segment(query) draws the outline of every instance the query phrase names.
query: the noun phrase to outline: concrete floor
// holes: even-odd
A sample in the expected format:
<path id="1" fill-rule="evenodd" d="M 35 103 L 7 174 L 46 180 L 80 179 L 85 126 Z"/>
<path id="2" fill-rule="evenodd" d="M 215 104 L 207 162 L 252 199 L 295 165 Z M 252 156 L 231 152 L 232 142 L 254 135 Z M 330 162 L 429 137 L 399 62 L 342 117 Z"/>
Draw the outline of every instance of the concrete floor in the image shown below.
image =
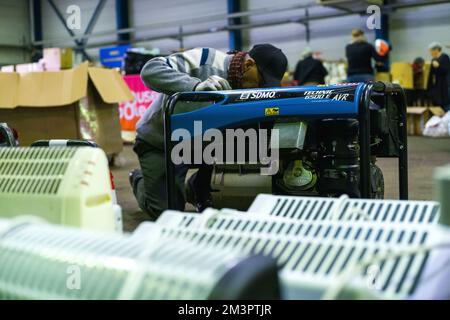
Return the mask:
<path id="1" fill-rule="evenodd" d="M 409 168 L 409 198 L 412 200 L 429 200 L 433 198 L 432 194 L 433 190 L 433 171 L 435 167 L 450 163 L 450 139 L 436 139 L 421 137 L 409 137 L 408 142 Z M 124 221 L 124 227 L 126 231 L 131 231 L 135 229 L 140 222 L 147 220 L 146 216 L 139 208 L 130 187 L 128 180 L 128 172 L 139 166 L 137 158 L 130 145 L 126 145 L 123 151 L 116 160 L 116 164 L 112 169 L 114 176 L 118 200 L 123 209 Z M 390 199 L 394 199 L 398 198 L 398 182 L 397 159 L 380 159 L 377 163 L 383 171 L 385 182 L 385 198 Z"/>

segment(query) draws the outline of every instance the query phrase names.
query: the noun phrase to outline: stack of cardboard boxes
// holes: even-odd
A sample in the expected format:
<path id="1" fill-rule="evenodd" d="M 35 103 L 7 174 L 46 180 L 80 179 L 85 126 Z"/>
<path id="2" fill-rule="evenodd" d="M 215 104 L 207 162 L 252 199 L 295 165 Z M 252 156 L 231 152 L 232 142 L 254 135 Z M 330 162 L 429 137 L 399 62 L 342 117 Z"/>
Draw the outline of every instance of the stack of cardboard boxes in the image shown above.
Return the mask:
<path id="1" fill-rule="evenodd" d="M 44 48 L 43 51 L 43 57 L 38 62 L 4 66 L 3 65 L 0 69 L 1 72 L 15 72 L 23 73 L 45 71 L 58 71 L 72 68 L 73 64 L 73 50 L 70 48 Z"/>
<path id="2" fill-rule="evenodd" d="M 46 139 L 87 139 L 95 141 L 109 155 L 118 154 L 122 149 L 121 130 L 119 120 L 118 102 L 133 100 L 133 96 L 118 71 L 110 69 L 88 67 L 86 62 L 74 69 L 51 72 L 47 71 L 26 73 L 8 72 L 10 73 L 0 72 L 0 119 L 18 131 L 21 145 L 26 146 L 37 140 Z"/>
<path id="3" fill-rule="evenodd" d="M 423 66 L 423 70 L 418 79 L 415 79 L 412 64 L 405 62 L 396 62 L 391 64 L 391 72 L 392 82 L 401 85 L 406 90 L 416 90 L 426 94 L 427 84 L 431 66 L 428 62 Z M 422 135 L 426 123 L 433 115 L 442 116 L 444 112 L 441 107 L 429 105 L 424 99 L 419 101 L 419 105 L 415 106 L 411 106 L 407 108 L 407 126 L 408 134 L 413 135 Z"/>
<path id="4" fill-rule="evenodd" d="M 50 71 L 57 71 L 72 68 L 73 64 L 73 52 L 71 48 L 47 48 L 43 50 L 43 57 L 42 61 L 44 64 L 45 70 Z"/>

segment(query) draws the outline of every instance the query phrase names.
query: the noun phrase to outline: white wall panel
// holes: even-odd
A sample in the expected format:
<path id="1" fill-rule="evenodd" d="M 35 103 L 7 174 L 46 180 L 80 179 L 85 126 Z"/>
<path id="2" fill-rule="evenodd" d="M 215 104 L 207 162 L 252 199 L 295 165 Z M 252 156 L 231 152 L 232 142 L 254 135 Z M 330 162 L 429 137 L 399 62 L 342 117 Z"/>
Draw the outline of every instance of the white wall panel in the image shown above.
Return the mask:
<path id="1" fill-rule="evenodd" d="M 309 46 L 312 50 L 321 52 L 324 59 L 329 60 L 337 60 L 345 58 L 345 46 L 350 42 L 351 38 L 350 34 L 352 29 L 356 27 L 362 27 L 365 20 L 358 16 L 349 16 L 347 17 L 337 18 L 311 22 L 310 28 L 311 36 Z M 289 64 L 289 68 L 292 70 L 300 57 L 301 53 L 308 45 L 306 41 L 306 31 L 303 25 L 290 23 L 285 25 L 252 29 L 250 33 L 251 44 L 261 43 L 266 42 L 271 43 L 281 48 L 288 58 Z M 373 32 L 367 32 L 367 37 L 371 42 L 374 38 Z"/>
<path id="2" fill-rule="evenodd" d="M 178 32 L 180 19 L 193 19 L 227 12 L 227 0 L 130 0 L 130 24 L 138 28 L 133 37 L 144 40 L 136 45 L 150 48 L 155 47 L 160 48 L 163 53 L 169 53 L 179 48 L 180 42 L 176 39 L 163 39 L 150 41 L 146 39 L 156 36 L 174 34 Z M 450 45 L 450 4 L 398 10 L 391 14 L 391 40 L 394 45 L 392 60 L 410 60 L 419 55 L 427 57 L 427 46 L 430 41 L 437 40 Z M 325 59 L 334 60 L 345 58 L 345 46 L 350 40 L 350 30 L 356 27 L 365 28 L 365 16 L 354 15 L 330 19 L 314 21 L 310 23 L 311 35 L 310 47 L 314 50 L 322 52 Z M 256 43 L 270 42 L 278 46 L 286 52 L 292 70 L 306 44 L 306 34 L 304 25 L 295 22 L 282 25 L 253 28 L 244 31 L 245 46 L 246 50 Z M 228 31 L 184 37 L 184 47 L 209 46 L 228 51 Z M 67 33 L 47 2 L 42 0 L 44 39 L 55 39 L 67 37 Z M 91 16 L 97 2 L 96 0 L 56 0 L 57 5 L 64 14 L 68 5 L 77 4 L 82 10 L 82 28 L 75 34 L 82 34 Z M 309 3 L 311 0 L 244 0 L 243 10 L 252 10 L 270 7 L 289 6 Z M 109 0 L 100 16 L 94 31 L 96 32 L 115 29 L 115 0 Z M 281 19 L 287 20 L 304 17 L 304 9 L 293 10 L 265 15 L 252 16 L 246 23 L 263 23 Z M 218 21 L 184 25 L 184 31 L 196 31 L 226 25 L 227 21 L 223 19 Z M 312 16 L 336 11 L 321 7 L 316 7 L 309 10 Z M 115 35 L 89 39 L 90 44 L 100 43 L 106 41 L 114 41 Z M 154 23 L 167 23 L 165 28 L 144 27 Z M 26 0 L 14 1 L 0 0 L 0 4 L 26 2 Z M 371 31 L 367 31 L 368 40 L 373 41 L 375 34 Z M 65 41 L 57 46 L 71 45 L 72 41 Z M 10 38 L 17 38 L 4 32 L 3 27 L 0 31 Z M 89 53 L 95 53 L 99 50 L 95 49 Z M 0 15 L 11 16 L 1 12 Z"/>
<path id="3" fill-rule="evenodd" d="M 27 0 L 18 0 L 14 1 L 10 0 L 0 0 L 0 60 L 0 64 L 19 63 L 26 61 L 29 56 L 26 51 L 19 49 L 3 47 L 1 45 L 11 45 L 15 46 L 17 45 L 22 46 L 29 43 L 30 38 L 28 2 Z"/>
<path id="4" fill-rule="evenodd" d="M 439 41 L 450 48 L 450 4 L 428 6 L 397 10 L 392 13 L 390 21 L 391 25 L 390 37 L 394 47 L 391 57 L 391 61 L 412 61 L 417 55 L 429 59 L 427 47 L 431 41 Z M 322 52 L 325 59 L 334 60 L 345 58 L 345 46 L 349 43 L 351 29 L 358 27 L 365 29 L 369 41 L 374 41 L 374 32 L 366 29 L 365 25 L 366 17 L 357 15 L 342 17 L 311 22 L 311 37 L 310 46 L 313 50 Z M 294 66 L 302 50 L 306 45 L 306 35 L 304 26 L 294 24 L 251 29 L 249 35 L 250 43 L 270 42 L 282 48 L 288 57 L 291 70 Z M 268 15 L 251 17 L 251 21 L 255 22 L 279 18 L 288 19 L 292 17 L 305 15 L 303 10 L 290 10 L 292 11 Z M 274 2 L 269 0 L 249 0 L 249 8 L 254 9 L 275 6 Z M 276 5 L 289 5 L 305 3 L 309 1 L 279 0 Z M 326 13 L 326 8 L 318 8 L 310 10 L 310 15 Z"/>
<path id="5" fill-rule="evenodd" d="M 391 55 L 393 61 L 413 61 L 414 58 L 421 56 L 427 60 L 430 59 L 427 47 L 433 41 L 438 41 L 450 48 L 450 3 L 448 4 L 437 5 L 431 6 L 406 9 L 397 11 L 391 18 L 391 33 L 390 38 L 394 45 L 394 49 Z M 450 52 L 448 47 L 446 52 Z"/>
<path id="6" fill-rule="evenodd" d="M 309 45 L 313 51 L 317 51 L 322 52 L 323 58 L 327 60 L 337 60 L 345 58 L 345 46 L 350 42 L 351 38 L 350 34 L 353 28 L 365 28 L 365 24 L 366 18 L 358 15 L 352 15 L 321 20 L 315 20 L 310 22 L 310 41 Z M 300 57 L 301 53 L 307 45 L 306 38 L 306 29 L 304 25 L 296 23 L 292 23 L 283 25 L 251 29 L 249 35 L 251 45 L 252 44 L 264 42 L 269 42 L 279 47 L 284 51 L 288 58 L 290 71 L 294 69 L 296 64 Z M 252 17 L 250 21 L 255 23 L 280 19 L 288 20 L 305 17 L 305 9 L 294 9 L 269 15 L 260 15 Z M 249 8 L 254 9 L 277 6 L 288 6 L 305 4 L 311 2 L 306 0 L 300 1 L 289 0 L 279 1 L 275 4 L 274 1 L 264 0 L 249 0 Z M 309 9 L 309 16 L 315 16 L 336 13 L 336 11 L 325 7 L 314 7 Z M 374 36 L 372 31 L 367 31 L 368 40 L 372 40 Z"/>
<path id="7" fill-rule="evenodd" d="M 176 20 L 193 18 L 194 19 L 217 14 L 226 14 L 227 10 L 227 0 L 166 0 L 162 1 L 156 0 L 133 0 L 131 13 L 133 25 L 138 28 L 155 23 L 169 23 L 170 26 L 161 30 L 153 30 L 150 28 L 139 29 L 134 36 L 138 39 L 154 36 L 161 33 L 166 34 L 173 34 L 178 32 L 179 24 Z M 228 49 L 228 32 L 220 32 L 218 33 L 210 33 L 193 36 L 184 37 L 184 47 L 189 48 L 201 46 L 209 46 L 219 48 Z M 160 40 L 141 43 L 139 44 L 149 47 L 156 47 L 160 48 L 162 52 L 169 53 L 180 48 L 180 42 L 175 39 L 171 40 Z M 203 23 L 198 23 L 194 25 L 187 25 L 183 27 L 185 31 L 205 30 L 219 25 L 226 26 L 226 19 L 218 21 Z"/>
<path id="8" fill-rule="evenodd" d="M 73 40 L 67 39 L 70 36 L 64 26 L 56 15 L 54 11 L 46 0 L 42 0 L 42 12 L 43 36 L 44 40 L 59 40 L 45 45 L 47 47 L 52 46 L 61 47 L 74 45 Z M 66 19 L 70 16 L 66 11 L 70 5 L 78 5 L 81 10 L 81 29 L 72 31 L 77 35 L 82 35 L 84 32 L 90 20 L 98 2 L 97 0 L 53 0 Z M 115 0 L 108 0 L 99 16 L 94 28 L 93 29 L 93 33 L 112 30 L 116 29 Z M 110 36 L 93 37 L 88 40 L 88 44 L 101 43 L 107 41 L 113 41 L 116 39 L 116 35 L 108 35 Z M 89 55 L 98 56 L 98 49 L 88 50 Z M 66 41 L 59 41 L 62 39 L 66 39 Z"/>

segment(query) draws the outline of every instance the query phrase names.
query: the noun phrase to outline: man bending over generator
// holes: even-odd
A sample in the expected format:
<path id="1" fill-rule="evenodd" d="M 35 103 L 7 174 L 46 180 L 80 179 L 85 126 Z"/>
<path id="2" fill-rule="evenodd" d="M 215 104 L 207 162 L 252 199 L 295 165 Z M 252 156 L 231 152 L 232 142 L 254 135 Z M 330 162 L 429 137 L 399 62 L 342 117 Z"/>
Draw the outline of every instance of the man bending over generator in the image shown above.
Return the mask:
<path id="1" fill-rule="evenodd" d="M 212 48 L 197 48 L 180 53 L 176 53 L 166 57 L 159 57 L 149 60 L 142 70 L 141 75 L 142 80 L 150 89 L 163 93 L 145 113 L 137 125 L 137 134 L 134 149 L 139 159 L 141 170 L 135 170 L 130 173 L 130 182 L 139 205 L 152 219 L 157 219 L 162 212 L 167 209 L 166 176 L 165 169 L 163 107 L 171 95 L 177 92 L 196 91 L 209 91 L 269 87 L 278 87 L 287 67 L 287 59 L 281 50 L 269 44 L 260 44 L 254 46 L 249 52 L 237 51 L 239 52 L 224 53 Z M 210 183 L 212 171 L 212 166 L 202 165 L 197 172 L 188 181 L 189 192 L 193 197 L 198 212 L 200 212 L 211 205 Z M 177 186 L 177 210 L 185 210 L 184 181 L 189 167 L 186 165 L 176 166 Z"/>

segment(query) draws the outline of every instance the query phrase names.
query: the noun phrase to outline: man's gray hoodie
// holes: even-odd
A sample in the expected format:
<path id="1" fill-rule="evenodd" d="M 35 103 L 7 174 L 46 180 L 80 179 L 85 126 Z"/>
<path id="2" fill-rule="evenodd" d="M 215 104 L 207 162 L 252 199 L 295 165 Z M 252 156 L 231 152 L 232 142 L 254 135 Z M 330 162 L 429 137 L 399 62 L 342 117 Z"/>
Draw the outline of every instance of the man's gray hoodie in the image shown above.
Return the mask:
<path id="1" fill-rule="evenodd" d="M 146 142 L 153 146 L 162 150 L 164 149 L 164 139 L 163 108 L 170 95 L 180 92 L 194 91 L 198 83 L 206 80 L 209 76 L 216 75 L 226 79 L 231 58 L 231 56 L 227 54 L 211 48 L 196 48 L 180 53 L 176 53 L 166 57 L 160 57 L 154 58 L 147 62 L 141 72 L 141 77 L 146 86 L 155 91 L 163 93 L 148 109 L 137 124 L 137 138 Z"/>

